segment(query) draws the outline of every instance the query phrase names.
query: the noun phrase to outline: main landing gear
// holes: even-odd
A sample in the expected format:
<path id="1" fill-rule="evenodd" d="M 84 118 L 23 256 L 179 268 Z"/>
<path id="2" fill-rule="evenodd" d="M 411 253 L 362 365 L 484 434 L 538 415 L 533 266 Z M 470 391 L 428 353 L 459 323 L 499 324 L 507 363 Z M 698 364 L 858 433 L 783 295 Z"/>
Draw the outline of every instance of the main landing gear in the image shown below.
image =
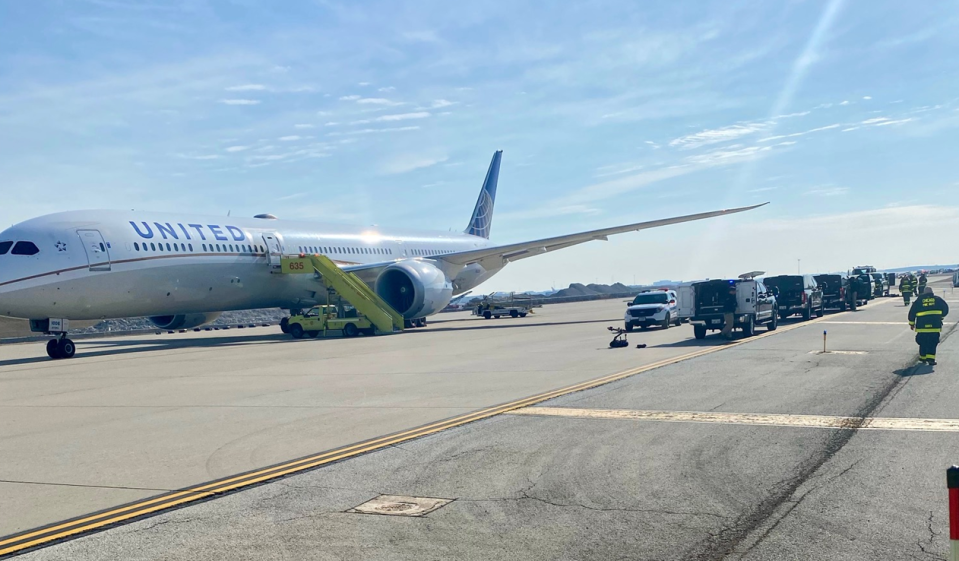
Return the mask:
<path id="1" fill-rule="evenodd" d="M 71 339 L 67 338 L 65 333 L 60 335 L 60 339 L 51 339 L 47 344 L 46 348 L 48 356 L 53 359 L 71 358 L 75 355 L 76 349 L 75 343 Z"/>

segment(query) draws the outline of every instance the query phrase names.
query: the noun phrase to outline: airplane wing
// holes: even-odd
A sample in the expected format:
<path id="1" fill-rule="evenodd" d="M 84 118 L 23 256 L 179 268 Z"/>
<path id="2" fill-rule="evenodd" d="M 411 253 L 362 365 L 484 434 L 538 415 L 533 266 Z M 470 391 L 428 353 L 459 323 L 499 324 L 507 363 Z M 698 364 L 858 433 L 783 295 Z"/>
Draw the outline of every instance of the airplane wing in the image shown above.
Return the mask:
<path id="1" fill-rule="evenodd" d="M 595 240 L 606 240 L 611 235 L 641 230 L 738 213 L 761 207 L 769 203 L 763 203 L 758 205 L 722 210 L 630 224 L 526 242 L 522 242 L 429 257 L 423 260 L 443 261 L 456 265 L 467 265 L 477 262 L 488 269 L 499 268 L 509 262 L 534 256 Z M 366 282 L 373 282 L 381 270 L 396 261 L 383 262 L 341 267 L 345 271 L 355 273 Z"/>
<path id="2" fill-rule="evenodd" d="M 500 266 L 506 263 L 596 240 L 606 241 L 610 235 L 635 231 L 743 212 L 763 206 L 767 203 L 757 205 L 682 216 L 625 225 L 530 241 L 491 247 L 437 256 L 433 259 L 446 261 L 454 264 L 465 265 L 476 263 Z"/>

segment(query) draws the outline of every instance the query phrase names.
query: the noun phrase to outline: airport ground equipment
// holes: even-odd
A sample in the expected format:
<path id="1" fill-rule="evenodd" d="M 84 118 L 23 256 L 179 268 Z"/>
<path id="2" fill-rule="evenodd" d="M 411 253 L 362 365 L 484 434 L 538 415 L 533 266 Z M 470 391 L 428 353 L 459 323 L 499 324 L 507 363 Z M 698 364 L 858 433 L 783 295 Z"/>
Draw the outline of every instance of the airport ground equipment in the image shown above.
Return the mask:
<path id="1" fill-rule="evenodd" d="M 764 278 L 762 283 L 776 295 L 780 319 L 785 319 L 792 314 L 799 314 L 803 320 L 809 320 L 814 314 L 818 317 L 824 316 L 824 308 L 823 293 L 813 275 L 781 275 Z"/>
<path id="2" fill-rule="evenodd" d="M 650 289 L 639 293 L 631 301 L 627 301 L 627 308 L 624 318 L 625 331 L 630 332 L 636 327 L 643 329 L 654 326 L 667 329 L 673 325 L 680 325 L 682 321 L 680 313 L 679 298 L 677 291 L 669 289 Z"/>
<path id="3" fill-rule="evenodd" d="M 626 338 L 626 330 L 622 328 L 612 326 L 607 328 L 610 332 L 614 333 L 614 338 L 610 341 L 609 346 L 611 348 L 620 348 L 627 347 L 629 344 Z"/>
<path id="4" fill-rule="evenodd" d="M 874 297 L 888 297 L 890 294 L 890 288 L 891 286 L 884 273 L 873 272 L 875 273 L 869 273 L 873 280 L 874 288 Z"/>
<path id="5" fill-rule="evenodd" d="M 534 304 L 531 296 L 515 295 L 511 293 L 507 298 L 495 298 L 495 292 L 484 297 L 472 310 L 472 315 L 483 317 L 484 319 L 499 318 L 503 316 L 508 316 L 513 318 L 524 317 L 528 314 L 533 312 Z"/>
<path id="6" fill-rule="evenodd" d="M 289 333 L 294 339 L 299 339 L 305 336 L 315 338 L 321 333 L 325 336 L 331 331 L 340 331 L 344 337 L 354 337 L 362 333 L 372 336 L 375 332 L 374 325 L 363 314 L 358 314 L 354 317 L 339 317 L 336 306 L 330 305 L 324 305 L 315 307 L 302 314 L 293 315 L 289 319 Z"/>
<path id="7" fill-rule="evenodd" d="M 777 300 L 774 294 L 756 277 L 762 275 L 760 270 L 741 275 L 736 279 L 719 279 L 693 283 L 694 301 L 694 313 L 691 321 L 696 339 L 704 339 L 710 330 L 721 330 L 725 324 L 723 305 L 731 285 L 736 287 L 737 306 L 734 316 L 734 329 L 739 328 L 747 337 L 754 335 L 757 325 L 765 325 L 768 331 L 773 331 L 778 327 L 779 313 Z"/>
<path id="8" fill-rule="evenodd" d="M 340 297 L 350 303 L 357 312 L 372 324 L 378 332 L 389 333 L 402 330 L 404 326 L 404 318 L 383 300 L 361 280 L 353 274 L 343 271 L 326 256 L 314 254 L 312 255 L 288 256 L 281 257 L 281 274 L 313 274 L 328 290 L 332 290 Z M 291 319 L 286 324 L 290 325 Z"/>
<path id="9" fill-rule="evenodd" d="M 845 311 L 847 307 L 847 298 L 846 293 L 848 282 L 844 275 L 838 274 L 821 274 L 813 276 L 822 292 L 823 308 L 835 309 L 841 312 Z"/>

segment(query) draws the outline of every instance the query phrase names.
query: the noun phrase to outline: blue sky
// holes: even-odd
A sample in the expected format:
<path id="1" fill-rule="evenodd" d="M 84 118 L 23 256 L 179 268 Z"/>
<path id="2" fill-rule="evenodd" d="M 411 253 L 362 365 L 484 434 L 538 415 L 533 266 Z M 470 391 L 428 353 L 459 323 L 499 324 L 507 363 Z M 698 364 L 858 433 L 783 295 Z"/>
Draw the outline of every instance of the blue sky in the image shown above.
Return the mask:
<path id="1" fill-rule="evenodd" d="M 951 3 L 808 1 L 778 2 L 495 2 L 471 3 L 180 1 L 79 0 L 68 2 L 3 2 L 0 12 L 0 225 L 73 208 L 130 208 L 244 216 L 267 211 L 288 218 L 461 230 L 465 225 L 493 150 L 505 149 L 492 232 L 495 240 L 506 242 L 770 200 L 772 204 L 746 215 L 626 235 L 511 264 L 484 289 L 538 289 L 575 282 L 643 281 L 730 275 L 746 271 L 839 270 L 866 260 L 880 267 L 959 260 L 950 236 L 959 221 L 959 173 L 954 166 L 959 122 L 959 5 Z"/>

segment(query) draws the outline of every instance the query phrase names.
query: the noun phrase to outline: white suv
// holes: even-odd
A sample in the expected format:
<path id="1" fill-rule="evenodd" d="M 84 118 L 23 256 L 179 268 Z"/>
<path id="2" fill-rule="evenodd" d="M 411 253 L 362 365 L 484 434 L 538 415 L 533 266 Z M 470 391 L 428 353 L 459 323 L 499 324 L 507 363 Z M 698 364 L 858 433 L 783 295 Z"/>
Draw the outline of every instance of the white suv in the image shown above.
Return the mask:
<path id="1" fill-rule="evenodd" d="M 630 332 L 636 327 L 643 329 L 652 326 L 659 326 L 667 330 L 671 325 L 678 325 L 682 322 L 679 314 L 677 293 L 673 290 L 650 290 L 638 294 L 633 301 L 628 303 L 628 307 L 624 319 L 626 332 Z"/>

